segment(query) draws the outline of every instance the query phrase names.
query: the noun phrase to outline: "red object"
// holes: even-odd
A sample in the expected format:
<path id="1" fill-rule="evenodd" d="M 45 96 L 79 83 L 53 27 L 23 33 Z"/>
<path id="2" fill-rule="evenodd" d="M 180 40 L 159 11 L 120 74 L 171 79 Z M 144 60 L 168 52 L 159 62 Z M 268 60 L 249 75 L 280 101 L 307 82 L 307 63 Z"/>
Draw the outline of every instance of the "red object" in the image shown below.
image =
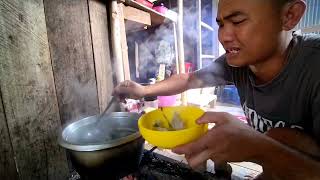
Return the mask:
<path id="1" fill-rule="evenodd" d="M 193 64 L 191 63 L 186 62 L 185 65 L 185 72 L 188 73 L 192 72 L 193 70 Z"/>
<path id="2" fill-rule="evenodd" d="M 162 14 L 165 14 L 168 9 L 163 5 L 163 4 L 162 2 L 160 6 L 156 6 L 151 9 L 153 9 L 158 12 Z"/>
<path id="3" fill-rule="evenodd" d="M 137 2 L 141 4 L 150 8 L 152 8 L 154 4 L 150 2 L 147 0 L 134 0 Z"/>

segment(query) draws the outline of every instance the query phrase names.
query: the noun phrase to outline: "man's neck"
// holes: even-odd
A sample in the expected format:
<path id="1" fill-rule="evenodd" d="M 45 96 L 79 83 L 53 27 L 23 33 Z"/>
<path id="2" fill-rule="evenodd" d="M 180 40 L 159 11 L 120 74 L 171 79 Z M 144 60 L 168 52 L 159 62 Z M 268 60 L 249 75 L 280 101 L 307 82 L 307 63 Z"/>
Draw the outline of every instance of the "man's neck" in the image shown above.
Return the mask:
<path id="1" fill-rule="evenodd" d="M 255 77 L 256 84 L 263 84 L 267 83 L 271 81 L 280 73 L 287 63 L 287 57 L 288 53 L 289 45 L 292 39 L 292 35 L 287 34 L 287 35 L 283 37 L 283 42 L 279 47 L 279 48 L 275 53 L 275 54 L 266 60 L 262 62 L 260 62 L 254 65 L 250 65 L 249 67 L 253 73 L 254 73 Z"/>

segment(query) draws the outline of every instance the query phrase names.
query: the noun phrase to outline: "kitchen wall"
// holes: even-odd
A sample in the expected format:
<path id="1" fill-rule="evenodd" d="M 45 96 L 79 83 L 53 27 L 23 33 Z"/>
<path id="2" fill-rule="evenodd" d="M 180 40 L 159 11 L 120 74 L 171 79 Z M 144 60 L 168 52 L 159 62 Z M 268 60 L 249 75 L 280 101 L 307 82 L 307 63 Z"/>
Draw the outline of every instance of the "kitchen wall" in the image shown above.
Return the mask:
<path id="1" fill-rule="evenodd" d="M 98 114 L 110 100 L 111 93 L 114 85 L 109 43 L 108 1 L 80 0 L 75 1 L 55 0 L 0 0 L 0 7 L 0 176 L 0 180 L 29 179 L 66 179 L 69 174 L 67 159 L 64 149 L 60 148 L 57 143 L 57 136 L 63 124 L 83 117 Z"/>

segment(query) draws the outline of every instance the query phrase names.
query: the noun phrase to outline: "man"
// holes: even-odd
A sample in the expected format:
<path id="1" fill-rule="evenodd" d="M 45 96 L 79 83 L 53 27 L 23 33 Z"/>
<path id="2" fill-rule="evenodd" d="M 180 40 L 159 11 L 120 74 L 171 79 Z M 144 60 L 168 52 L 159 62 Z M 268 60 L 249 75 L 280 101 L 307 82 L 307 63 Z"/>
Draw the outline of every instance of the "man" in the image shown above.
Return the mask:
<path id="1" fill-rule="evenodd" d="M 176 75 L 166 80 L 147 87 L 143 87 L 131 81 L 123 82 L 115 88 L 114 94 L 125 94 L 131 98 L 140 98 L 144 96 L 159 95 L 169 95 L 183 92 L 187 89 L 221 85 L 232 83 L 236 85 L 244 111 L 248 119 L 249 126 L 240 122 L 234 117 L 228 113 L 209 112 L 199 119 L 196 123 L 216 123 L 215 127 L 202 137 L 194 142 L 173 149 L 174 153 L 185 154 L 190 166 L 195 167 L 211 158 L 215 163 L 251 161 L 262 165 L 264 173 L 260 178 L 271 179 L 320 179 L 319 143 L 320 137 L 320 36 L 303 36 L 293 35 L 292 31 L 299 22 L 305 11 L 306 7 L 304 0 L 220 0 L 217 15 L 217 22 L 219 26 L 219 39 L 227 53 L 216 60 L 209 66 L 193 73 Z"/>

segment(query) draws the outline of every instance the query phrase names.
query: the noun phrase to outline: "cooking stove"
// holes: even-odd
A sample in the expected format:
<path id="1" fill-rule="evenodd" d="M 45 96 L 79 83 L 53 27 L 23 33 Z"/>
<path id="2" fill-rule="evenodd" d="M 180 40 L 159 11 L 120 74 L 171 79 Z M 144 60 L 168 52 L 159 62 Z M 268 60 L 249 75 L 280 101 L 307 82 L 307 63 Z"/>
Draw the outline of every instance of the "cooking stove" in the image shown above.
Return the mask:
<path id="1" fill-rule="evenodd" d="M 183 163 L 153 152 L 145 151 L 143 154 L 139 169 L 135 172 L 120 180 L 220 180 L 231 179 L 230 175 L 224 174 L 214 174 L 210 172 L 198 172 L 191 169 L 185 164 Z M 76 171 L 72 171 L 71 176 L 70 174 L 69 180 L 84 180 L 80 176 Z"/>

